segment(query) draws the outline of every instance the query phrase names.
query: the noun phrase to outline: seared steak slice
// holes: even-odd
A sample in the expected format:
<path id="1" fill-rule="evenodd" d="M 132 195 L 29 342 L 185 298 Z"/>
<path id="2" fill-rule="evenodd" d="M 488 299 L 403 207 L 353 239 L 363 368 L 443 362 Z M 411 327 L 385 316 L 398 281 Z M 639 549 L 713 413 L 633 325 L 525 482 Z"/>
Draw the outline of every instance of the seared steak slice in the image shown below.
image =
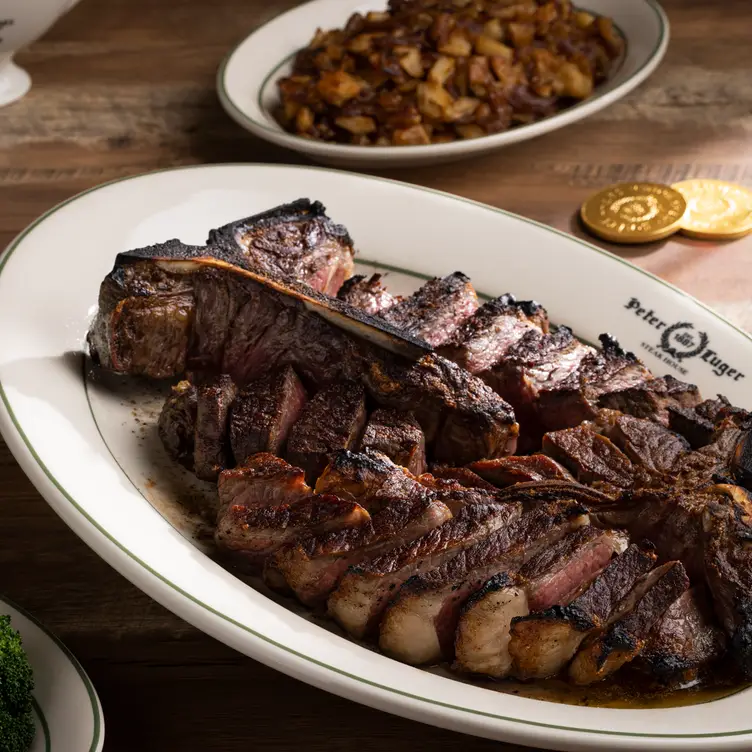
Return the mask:
<path id="1" fill-rule="evenodd" d="M 545 334 L 533 329 L 524 334 L 516 343 L 509 348 L 502 359 L 492 369 L 477 374 L 515 408 L 516 415 L 528 444 L 535 447 L 545 429 L 540 422 L 537 405 L 540 392 L 544 389 L 554 389 L 559 382 L 563 382 L 576 372 L 581 361 L 595 350 L 575 339 L 568 327 L 560 327 L 554 332 Z"/>
<path id="2" fill-rule="evenodd" d="M 222 375 L 197 387 L 197 406 L 195 430 L 194 459 L 194 470 L 197 476 L 204 480 L 216 480 L 220 472 L 228 466 L 231 456 L 227 434 L 228 416 L 237 392 L 236 386 L 228 375 Z"/>
<path id="3" fill-rule="evenodd" d="M 468 466 L 472 471 L 499 488 L 519 483 L 552 480 L 556 480 L 574 482 L 574 477 L 560 464 L 548 456 L 541 454 L 535 454 L 527 456 L 515 456 L 476 461 Z"/>
<path id="4" fill-rule="evenodd" d="M 397 498 L 403 498 L 422 493 L 421 483 L 403 468 L 396 465 L 384 454 L 367 448 L 362 452 L 352 452 L 345 450 L 336 452 L 316 483 L 316 492 L 334 494 L 344 498 L 356 500 L 372 512 L 385 502 Z"/>
<path id="5" fill-rule="evenodd" d="M 579 482 L 590 484 L 602 484 L 604 488 L 624 489 L 631 487 L 634 481 L 634 470 L 629 458 L 608 439 L 586 424 L 578 427 L 547 433 L 543 439 L 543 452 L 561 463 L 571 471 Z"/>
<path id="6" fill-rule="evenodd" d="M 373 398 L 381 404 L 399 409 L 412 411 L 425 433 L 427 443 L 433 444 L 434 458 L 439 462 L 461 465 L 480 458 L 493 457 L 514 453 L 519 429 L 510 406 L 481 381 L 448 360 L 435 355 L 427 355 L 415 364 L 403 364 L 391 359 L 372 357 L 367 364 L 365 383 Z"/>
<path id="7" fill-rule="evenodd" d="M 680 435 L 655 422 L 617 414 L 614 421 L 604 432 L 624 453 L 635 465 L 641 466 L 653 474 L 675 473 L 690 449 L 689 443 Z"/>
<path id="8" fill-rule="evenodd" d="M 705 576 L 711 592 L 716 613 L 729 638 L 729 649 L 741 675 L 748 681 L 752 676 L 752 502 L 749 492 L 736 486 L 720 485 L 710 490 L 710 500 L 703 511 L 702 519 L 704 542 Z"/>
<path id="9" fill-rule="evenodd" d="M 270 562 L 272 567 L 282 575 L 300 601 L 311 607 L 323 604 L 336 587 L 348 568 L 416 539 L 451 518 L 451 512 L 443 503 L 436 501 L 426 489 L 424 495 L 406 499 L 394 500 L 375 513 L 369 522 L 358 527 L 305 537 L 280 549 Z M 266 579 L 271 586 L 275 580 Z"/>
<path id="10" fill-rule="evenodd" d="M 617 390 L 613 390 L 600 395 L 598 399 L 599 406 L 620 411 L 638 418 L 651 419 L 665 425 L 669 425 L 669 409 L 674 408 L 692 408 L 702 400 L 698 388 L 694 385 L 686 383 L 668 375 L 660 378 L 649 378 L 642 383 Z"/>
<path id="11" fill-rule="evenodd" d="M 606 566 L 614 554 L 623 551 L 626 546 L 625 534 L 585 526 L 573 532 L 529 560 L 516 575 L 512 572 L 496 575 L 477 593 L 468 600 L 458 624 L 455 641 L 456 658 L 454 667 L 464 672 L 484 674 L 500 679 L 511 672 L 513 656 L 510 641 L 510 627 L 515 619 L 525 616 L 531 610 L 544 609 L 556 603 L 566 603 Z"/>
<path id="12" fill-rule="evenodd" d="M 236 561 L 242 561 L 247 568 L 260 567 L 268 556 L 303 534 L 323 534 L 329 531 L 353 527 L 364 524 L 370 519 L 368 512 L 355 502 L 341 500 L 334 496 L 323 496 L 317 495 L 294 503 L 275 506 L 250 506 L 242 504 L 231 504 L 222 508 L 219 514 L 215 531 L 215 541 L 220 549 L 233 554 Z"/>
<path id="13" fill-rule="evenodd" d="M 303 409 L 302 413 L 290 432 L 287 448 L 287 454 L 290 462 L 305 469 L 308 482 L 314 484 L 334 453 L 339 450 L 355 448 L 361 436 L 366 419 L 365 390 L 360 384 L 352 382 L 343 382 L 327 387 L 317 393 Z"/>
<path id="14" fill-rule="evenodd" d="M 260 453 L 247 459 L 244 465 L 220 472 L 218 483 L 219 507 L 223 509 L 231 505 L 247 507 L 288 505 L 309 497 L 312 493 L 311 488 L 306 484 L 304 471 L 269 453 Z"/>
<path id="15" fill-rule="evenodd" d="M 325 207 L 318 201 L 312 202 L 307 199 L 298 200 L 210 231 L 207 244 L 226 248 L 242 257 L 245 267 L 257 273 L 274 278 L 288 278 L 306 283 L 314 289 L 329 295 L 336 294 L 341 285 L 353 272 L 353 243 L 345 228 L 332 222 L 326 214 Z"/>
<path id="16" fill-rule="evenodd" d="M 667 610 L 689 587 L 689 580 L 681 562 L 673 561 L 660 566 L 647 575 L 635 588 L 627 598 L 631 601 L 625 614 L 612 623 L 601 633 L 588 640 L 575 657 L 569 669 L 569 677 L 575 684 L 584 685 L 599 681 L 614 673 L 626 663 L 633 660 L 643 650 L 652 630 L 661 619 Z"/>
<path id="17" fill-rule="evenodd" d="M 613 391 L 622 391 L 642 383 L 653 376 L 633 353 L 624 351 L 611 335 L 600 335 L 602 350 L 588 353 L 579 363 L 577 368 L 566 379 L 558 379 L 550 384 L 546 384 L 539 390 L 537 408 L 542 425 L 549 431 L 573 427 L 595 416 L 599 408 L 598 401 L 603 395 Z"/>
<path id="18" fill-rule="evenodd" d="M 232 450 L 236 462 L 241 465 L 252 455 L 263 452 L 280 455 L 293 425 L 297 420 L 307 400 L 306 390 L 290 365 L 278 372 L 270 374 L 252 383 L 238 394 L 231 410 L 229 431 Z"/>
<path id="19" fill-rule="evenodd" d="M 619 605 L 632 590 L 638 580 L 654 566 L 656 559 L 655 553 L 642 550 L 639 546 L 633 544 L 611 561 L 608 565 L 583 592 L 568 604 L 556 604 L 513 620 L 511 628 L 509 649 L 513 659 L 513 673 L 520 679 L 540 679 L 558 675 L 571 660 L 586 637 L 609 623 L 618 612 Z"/>
<path id="20" fill-rule="evenodd" d="M 381 282 L 382 274 L 373 274 L 370 278 L 360 275 L 353 276 L 346 280 L 337 293 L 338 298 L 353 307 L 361 310 L 370 315 L 376 315 L 395 305 L 398 301 L 386 289 Z"/>
<path id="21" fill-rule="evenodd" d="M 614 499 L 601 491 L 569 481 L 545 480 L 541 481 L 521 483 L 498 490 L 495 495 L 496 499 L 500 501 L 514 500 L 523 502 L 527 508 L 534 508 L 542 504 L 565 499 L 576 502 L 582 506 L 587 507 L 594 512 L 599 511 L 605 504 L 610 510 L 614 505 Z"/>
<path id="22" fill-rule="evenodd" d="M 185 379 L 172 388 L 172 392 L 164 404 L 158 420 L 158 434 L 165 449 L 170 457 L 189 469 L 193 469 L 195 438 L 195 429 L 197 409 L 197 388 Z"/>
<path id="23" fill-rule="evenodd" d="M 730 404 L 727 399 L 719 395 L 718 399 L 712 400 L 706 400 L 690 407 L 680 406 L 668 406 L 668 423 L 670 428 L 684 436 L 695 450 L 705 446 L 713 441 L 716 425 L 722 421 L 729 413 L 735 410 Z"/>
<path id="24" fill-rule="evenodd" d="M 426 470 L 425 439 L 422 429 L 411 413 L 385 408 L 381 408 L 374 411 L 368 420 L 360 445 L 362 450 L 369 448 L 383 453 L 398 465 L 404 467 L 414 475 L 421 475 Z"/>
<path id="25" fill-rule="evenodd" d="M 506 294 L 484 304 L 458 328 L 450 339 L 439 350 L 440 354 L 453 361 L 473 374 L 479 374 L 493 367 L 503 358 L 510 347 L 520 340 L 525 333 L 532 330 L 548 333 L 548 317 L 545 309 L 533 301 L 516 301 L 512 295 Z"/>
<path id="26" fill-rule="evenodd" d="M 420 665 L 453 656 L 455 630 L 461 609 L 467 599 L 495 574 L 518 567 L 541 550 L 588 521 L 586 510 L 577 504 L 569 502 L 554 502 L 541 505 L 523 514 L 519 520 L 463 551 L 435 570 L 412 577 L 404 584 L 386 611 L 381 623 L 379 645 L 385 653 L 407 663 Z"/>
<path id="27" fill-rule="evenodd" d="M 447 481 L 462 486 L 470 488 L 477 488 L 494 491 L 496 487 L 468 468 L 458 467 L 453 467 L 439 464 L 433 466 L 430 474 L 425 474 L 418 480 L 429 484 L 436 481 Z"/>
<path id="28" fill-rule="evenodd" d="M 702 671 L 722 655 L 725 647 L 724 633 L 714 622 L 712 612 L 703 591 L 695 588 L 687 591 L 672 604 L 652 632 L 644 649 L 635 662 L 635 666 L 666 685 L 675 686 L 685 685 L 696 680 Z"/>
<path id="29" fill-rule="evenodd" d="M 408 578 L 439 566 L 469 546 L 516 520 L 520 514 L 520 506 L 515 504 L 478 503 L 465 506 L 458 511 L 455 516 L 411 543 L 406 544 L 348 571 L 328 601 L 328 613 L 350 634 L 359 638 L 373 635 L 390 598 Z"/>
<path id="30" fill-rule="evenodd" d="M 477 297 L 468 277 L 458 271 L 444 278 L 431 279 L 412 295 L 381 311 L 380 316 L 395 327 L 423 340 L 433 347 L 437 347 L 447 341 L 462 323 L 477 310 L 479 305 Z"/>

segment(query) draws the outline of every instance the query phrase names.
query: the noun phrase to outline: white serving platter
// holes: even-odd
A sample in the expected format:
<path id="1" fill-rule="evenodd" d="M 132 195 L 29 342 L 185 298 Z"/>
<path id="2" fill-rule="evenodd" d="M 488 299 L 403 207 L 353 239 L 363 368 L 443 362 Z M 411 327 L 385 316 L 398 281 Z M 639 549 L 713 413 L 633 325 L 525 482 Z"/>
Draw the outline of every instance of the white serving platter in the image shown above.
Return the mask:
<path id="1" fill-rule="evenodd" d="M 461 198 L 392 181 L 321 169 L 260 165 L 222 165 L 175 169 L 118 181 L 91 190 L 49 211 L 13 241 L 0 261 L 0 431 L 26 473 L 62 519 L 106 561 L 160 603 L 209 634 L 253 658 L 308 683 L 362 703 L 415 720 L 499 740 L 561 750 L 749 750 L 752 746 L 749 690 L 707 704 L 663 709 L 607 709 L 550 703 L 506 694 L 392 661 L 247 585 L 203 554 L 190 517 L 174 504 L 194 492 L 165 462 L 152 428 L 160 397 L 153 386 L 91 374 L 83 355 L 85 334 L 95 308 L 99 286 L 118 252 L 176 237 L 190 243 L 203 243 L 210 228 L 300 197 L 322 200 L 332 218 L 347 226 L 357 246 L 361 267 L 400 268 L 388 278 L 399 288 L 414 289 L 421 275 L 439 275 L 462 269 L 488 296 L 509 292 L 544 303 L 555 322 L 569 325 L 583 338 L 593 342 L 602 331 L 611 332 L 658 374 L 669 373 L 697 384 L 708 397 L 720 392 L 742 407 L 752 408 L 747 382 L 752 376 L 752 342 L 749 336 L 688 295 L 612 255 L 578 239 L 517 216 Z"/>

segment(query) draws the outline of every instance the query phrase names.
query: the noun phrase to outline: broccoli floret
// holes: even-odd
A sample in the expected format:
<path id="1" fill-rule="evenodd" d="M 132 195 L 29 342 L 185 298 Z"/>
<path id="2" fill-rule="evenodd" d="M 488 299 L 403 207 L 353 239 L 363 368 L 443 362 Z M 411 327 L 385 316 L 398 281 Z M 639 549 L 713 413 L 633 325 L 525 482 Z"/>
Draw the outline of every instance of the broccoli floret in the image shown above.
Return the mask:
<path id="1" fill-rule="evenodd" d="M 10 616 L 4 615 L 0 617 L 0 752 L 27 752 L 34 738 L 35 726 L 33 718 L 31 693 L 34 685 L 32 669 L 22 645 L 21 636 L 11 625 Z"/>

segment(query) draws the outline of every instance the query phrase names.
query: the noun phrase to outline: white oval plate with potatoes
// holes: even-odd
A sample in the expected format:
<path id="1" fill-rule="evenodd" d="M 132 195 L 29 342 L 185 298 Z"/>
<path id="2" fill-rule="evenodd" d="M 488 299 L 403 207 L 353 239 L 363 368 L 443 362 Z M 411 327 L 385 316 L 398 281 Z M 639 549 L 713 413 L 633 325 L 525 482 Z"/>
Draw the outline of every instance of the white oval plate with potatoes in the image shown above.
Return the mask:
<path id="1" fill-rule="evenodd" d="M 228 54 L 218 71 L 217 86 L 220 99 L 227 113 L 243 127 L 260 138 L 303 154 L 321 163 L 350 168 L 392 168 L 443 163 L 488 153 L 575 123 L 612 104 L 626 95 L 646 79 L 656 68 L 665 54 L 669 38 L 668 20 L 656 0 L 584 0 L 576 3 L 578 8 L 612 18 L 626 40 L 626 52 L 608 81 L 598 86 L 591 97 L 540 121 L 484 137 L 447 143 L 410 146 L 358 146 L 311 140 L 285 131 L 272 114 L 279 100 L 277 82 L 290 73 L 292 57 L 301 48 L 306 47 L 318 28 L 325 30 L 343 27 L 352 13 L 383 10 L 383 0 L 312 0 L 273 19 L 251 33 Z"/>
<path id="2" fill-rule="evenodd" d="M 100 380 L 85 356 L 85 337 L 97 300 L 100 283 L 120 252 L 177 237 L 188 243 L 203 243 L 209 229 L 301 197 L 321 200 L 331 218 L 347 227 L 356 245 L 359 270 L 390 270 L 386 283 L 400 293 L 418 287 L 422 275 L 444 275 L 460 269 L 470 276 L 481 293 L 493 296 L 508 292 L 544 303 L 553 321 L 571 326 L 576 334 L 591 342 L 606 330 L 639 355 L 655 374 L 671 374 L 697 384 L 705 395 L 725 394 L 733 403 L 751 409 L 752 339 L 690 296 L 610 254 L 569 235 L 494 208 L 434 191 L 382 179 L 315 168 L 257 165 L 221 165 L 176 169 L 124 179 L 93 189 L 49 211 L 14 240 L 0 260 L 0 431 L 23 469 L 57 513 L 102 558 L 157 601 L 217 639 L 277 670 L 346 698 L 414 720 L 506 742 L 563 750 L 743 751 L 752 748 L 749 689 L 709 703 L 660 709 L 610 709 L 553 703 L 516 696 L 453 678 L 448 672 L 414 668 L 389 659 L 310 618 L 292 604 L 250 587 L 207 556 L 190 520 L 175 511 L 179 487 L 165 465 L 153 424 L 161 399 L 153 385 L 138 383 L 127 393 L 121 379 Z M 672 358 L 662 346 L 662 330 L 681 322 L 681 335 L 669 348 L 688 357 Z M 714 351 L 714 360 L 690 356 L 695 338 Z"/>

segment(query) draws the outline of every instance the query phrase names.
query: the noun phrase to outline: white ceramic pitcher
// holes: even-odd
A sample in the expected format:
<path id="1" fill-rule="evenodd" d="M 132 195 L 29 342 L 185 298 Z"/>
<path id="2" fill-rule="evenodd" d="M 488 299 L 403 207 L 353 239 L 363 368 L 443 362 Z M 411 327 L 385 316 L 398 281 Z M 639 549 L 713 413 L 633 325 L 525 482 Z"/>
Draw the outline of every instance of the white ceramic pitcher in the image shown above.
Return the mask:
<path id="1" fill-rule="evenodd" d="M 77 0 L 0 0 L 0 106 L 8 104 L 24 96 L 30 88 L 31 80 L 29 75 L 12 61 L 13 56 L 18 50 L 39 38 L 54 24 L 56 20 L 76 4 Z"/>

